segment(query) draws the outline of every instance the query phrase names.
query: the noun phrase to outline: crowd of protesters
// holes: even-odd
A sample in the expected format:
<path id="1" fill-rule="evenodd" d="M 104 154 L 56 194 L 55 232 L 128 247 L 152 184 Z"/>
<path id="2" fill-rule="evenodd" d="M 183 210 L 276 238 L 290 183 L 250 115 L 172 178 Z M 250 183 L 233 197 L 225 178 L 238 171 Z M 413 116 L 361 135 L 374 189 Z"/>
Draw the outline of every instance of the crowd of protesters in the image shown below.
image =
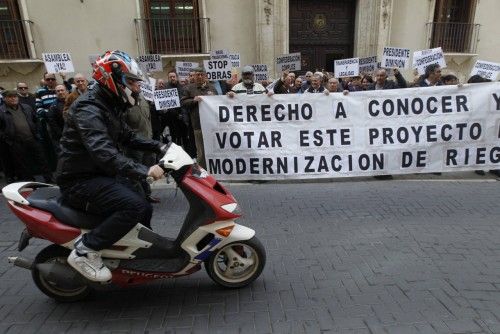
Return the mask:
<path id="1" fill-rule="evenodd" d="M 242 68 L 240 81 L 235 80 L 210 82 L 204 68 L 196 68 L 190 73 L 188 78 L 179 78 L 174 70 L 167 72 L 167 78 L 157 79 L 155 90 L 177 88 L 181 104 L 178 108 L 163 110 L 156 110 L 155 105 L 141 97 L 124 115 L 126 123 L 141 136 L 160 140 L 166 137 L 184 148 L 201 166 L 206 168 L 198 105 L 204 95 L 226 95 L 231 98 L 238 94 L 307 94 L 311 93 L 334 94 L 338 93 L 345 95 L 361 91 L 461 84 L 455 75 L 441 75 L 441 68 L 436 63 L 427 67 L 424 75 L 417 76 L 408 82 L 396 68 L 391 70 L 379 69 L 372 73 L 349 78 L 335 78 L 331 73 L 323 71 L 307 72 L 301 77 L 292 72 L 284 71 L 279 79 L 273 81 L 255 82 L 253 69 L 250 65 Z M 45 73 L 38 89 L 32 89 L 24 82 L 19 82 L 14 90 L 0 87 L 2 93 L 0 103 L 0 167 L 7 183 L 23 180 L 34 180 L 36 175 L 42 175 L 46 182 L 53 182 L 52 174 L 56 168 L 59 143 L 64 127 L 67 110 L 76 99 L 88 89 L 90 83 L 84 75 L 79 73 L 69 80 L 61 73 L 59 83 L 56 74 Z M 157 157 L 130 150 L 125 152 L 128 157 L 147 166 L 152 166 L 156 161 Z M 148 183 L 143 183 L 144 192 L 151 202 L 158 202 L 152 196 Z M 486 82 L 491 81 L 476 75 L 469 79 L 468 83 Z M 388 72 L 393 72 L 394 80 L 388 79 Z M 496 170 L 491 172 L 500 177 L 500 171 Z M 378 178 L 392 178 L 389 174 Z M 479 175 L 485 171 L 477 171 Z"/>

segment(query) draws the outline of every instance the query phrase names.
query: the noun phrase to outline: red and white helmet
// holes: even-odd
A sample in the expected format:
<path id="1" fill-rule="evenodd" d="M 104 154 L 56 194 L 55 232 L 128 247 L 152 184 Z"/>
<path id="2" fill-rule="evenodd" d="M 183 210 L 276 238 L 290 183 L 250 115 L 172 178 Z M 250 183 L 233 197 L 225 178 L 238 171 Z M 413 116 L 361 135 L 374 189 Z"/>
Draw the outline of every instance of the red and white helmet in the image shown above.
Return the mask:
<path id="1" fill-rule="evenodd" d="M 122 97 L 124 101 L 134 103 L 132 99 L 132 92 L 128 86 L 127 79 L 138 80 L 144 80 L 143 74 L 135 60 L 130 57 L 127 53 L 118 50 L 114 51 L 108 51 L 97 59 L 94 66 L 93 77 L 99 84 L 106 87 L 110 92 L 118 97 Z"/>

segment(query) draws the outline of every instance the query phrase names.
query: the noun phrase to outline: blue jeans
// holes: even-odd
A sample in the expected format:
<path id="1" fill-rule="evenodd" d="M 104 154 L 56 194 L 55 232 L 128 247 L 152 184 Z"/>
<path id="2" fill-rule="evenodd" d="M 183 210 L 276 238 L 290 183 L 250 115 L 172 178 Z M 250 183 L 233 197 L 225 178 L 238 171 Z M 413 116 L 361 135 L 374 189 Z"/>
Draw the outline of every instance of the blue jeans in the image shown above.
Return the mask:
<path id="1" fill-rule="evenodd" d="M 124 236 L 139 222 L 149 228 L 153 210 L 151 205 L 144 196 L 136 191 L 132 183 L 125 179 L 119 179 L 108 177 L 96 177 L 89 179 L 80 181 L 70 186 L 61 189 L 64 203 L 78 210 L 87 212 L 91 214 L 107 217 L 101 224 L 82 236 L 84 245 L 96 251 L 110 247 Z"/>

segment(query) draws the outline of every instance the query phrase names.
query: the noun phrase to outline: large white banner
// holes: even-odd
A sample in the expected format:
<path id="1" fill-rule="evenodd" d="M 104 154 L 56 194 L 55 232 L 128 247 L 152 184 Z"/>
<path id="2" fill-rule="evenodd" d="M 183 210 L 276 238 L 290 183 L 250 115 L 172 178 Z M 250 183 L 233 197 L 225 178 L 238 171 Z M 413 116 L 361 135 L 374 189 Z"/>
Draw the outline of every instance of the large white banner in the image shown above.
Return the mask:
<path id="1" fill-rule="evenodd" d="M 222 96 L 203 97 L 200 106 L 200 114 L 206 159 L 208 171 L 223 180 L 276 179 L 298 179 L 457 171 L 500 168 L 500 83 L 485 83 L 481 84 L 467 84 L 462 87 L 450 86 L 359 92 L 345 96 L 341 94 L 278 94 L 271 97 L 259 95 L 240 95 L 232 99 Z"/>

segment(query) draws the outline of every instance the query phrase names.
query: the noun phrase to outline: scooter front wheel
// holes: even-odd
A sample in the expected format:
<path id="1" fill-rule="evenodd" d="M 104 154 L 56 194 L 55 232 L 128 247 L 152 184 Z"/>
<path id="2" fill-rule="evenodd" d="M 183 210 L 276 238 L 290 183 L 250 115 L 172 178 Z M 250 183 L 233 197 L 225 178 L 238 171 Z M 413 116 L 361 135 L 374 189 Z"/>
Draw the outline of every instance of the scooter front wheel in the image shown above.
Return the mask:
<path id="1" fill-rule="evenodd" d="M 205 263 L 205 267 L 210 278 L 221 286 L 228 288 L 238 288 L 243 287 L 249 284 L 259 277 L 265 265 L 266 259 L 266 255 L 264 247 L 256 237 L 247 240 L 239 241 L 228 244 L 213 252 L 209 259 Z"/>
<path id="2" fill-rule="evenodd" d="M 75 302 L 86 298 L 92 290 L 92 288 L 84 282 L 74 281 L 47 277 L 36 265 L 47 265 L 56 264 L 64 266 L 69 266 L 67 263 L 67 258 L 70 252 L 70 250 L 58 245 L 50 245 L 38 253 L 33 264 L 32 273 L 32 277 L 36 286 L 46 295 L 60 302 Z"/>

